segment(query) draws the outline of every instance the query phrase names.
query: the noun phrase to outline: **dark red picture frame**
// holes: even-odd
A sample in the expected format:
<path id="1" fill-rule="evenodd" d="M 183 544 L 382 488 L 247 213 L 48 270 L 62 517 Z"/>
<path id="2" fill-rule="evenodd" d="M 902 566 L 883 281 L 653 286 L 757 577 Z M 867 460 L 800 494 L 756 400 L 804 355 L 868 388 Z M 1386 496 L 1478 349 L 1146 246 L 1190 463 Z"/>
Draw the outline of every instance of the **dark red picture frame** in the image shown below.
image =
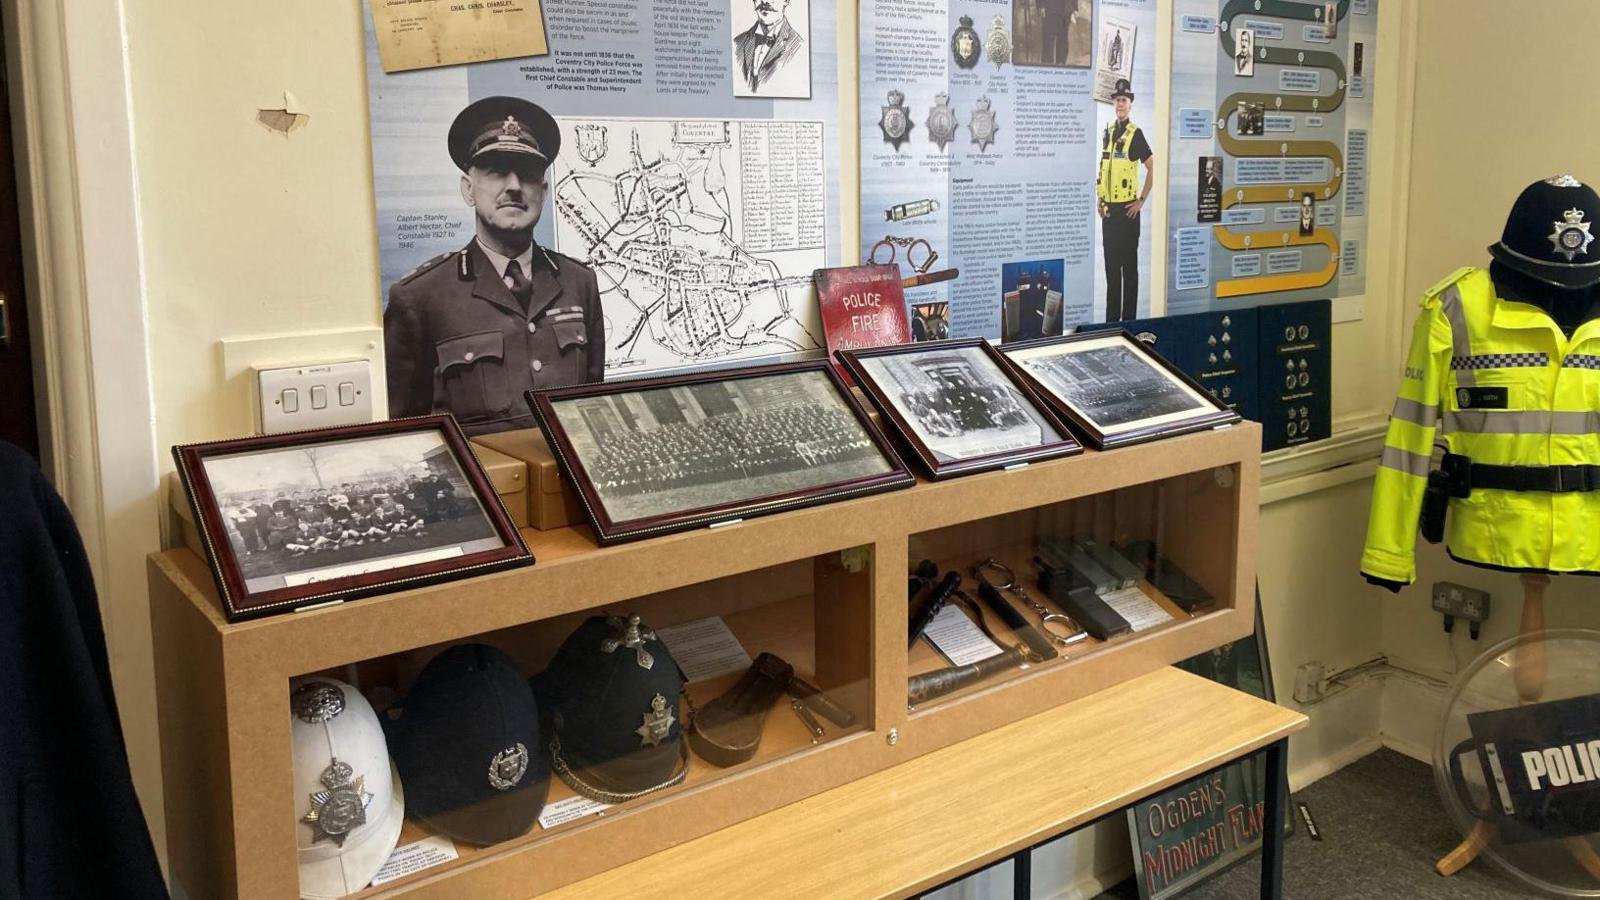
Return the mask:
<path id="1" fill-rule="evenodd" d="M 476 456 L 453 416 L 442 414 L 246 438 L 175 446 L 171 449 L 222 601 L 224 615 L 233 622 L 303 607 L 351 599 L 534 563 L 534 558 L 520 532 L 510 518 Z M 428 431 L 439 431 L 476 496 L 488 520 L 505 546 L 455 557 L 336 578 L 310 584 L 259 591 L 248 590 L 204 464 L 206 458 L 252 451 L 270 451 L 363 438 Z"/>
<path id="2" fill-rule="evenodd" d="M 815 360 L 615 382 L 609 382 L 527 392 L 526 397 L 554 454 L 563 476 L 574 486 L 599 544 L 607 545 L 770 514 L 911 486 L 916 481 L 897 453 L 827 360 Z M 750 499 L 735 501 L 642 518 L 613 521 L 553 406 L 558 403 L 590 397 L 632 393 L 689 385 L 804 373 L 821 373 L 891 467 L 889 472 Z"/>
<path id="3" fill-rule="evenodd" d="M 1040 401 L 1030 387 L 986 340 L 979 338 L 917 343 L 836 352 L 838 357 L 877 409 L 882 420 L 890 424 L 897 438 L 926 475 L 937 480 L 1082 453 L 1084 449 L 1050 404 Z M 878 357 L 946 352 L 977 347 L 1045 421 L 1061 436 L 1061 440 L 1044 443 L 1032 447 L 943 462 L 925 442 L 861 361 Z"/>
<path id="4" fill-rule="evenodd" d="M 1124 328 L 1100 330 L 1008 343 L 998 348 L 1001 358 L 1034 393 L 1037 399 L 1050 406 L 1069 422 L 1090 445 L 1098 450 L 1111 449 L 1182 434 L 1213 429 L 1242 421 L 1239 414 L 1225 406 L 1198 382 Z M 1193 390 L 1210 409 L 1181 420 L 1110 434 L 1059 398 L 1052 389 L 1038 380 L 1023 366 L 1010 358 L 1012 352 L 1047 346 L 1068 345 L 1118 336 L 1122 337 L 1133 351 L 1142 355 L 1172 380 Z"/>

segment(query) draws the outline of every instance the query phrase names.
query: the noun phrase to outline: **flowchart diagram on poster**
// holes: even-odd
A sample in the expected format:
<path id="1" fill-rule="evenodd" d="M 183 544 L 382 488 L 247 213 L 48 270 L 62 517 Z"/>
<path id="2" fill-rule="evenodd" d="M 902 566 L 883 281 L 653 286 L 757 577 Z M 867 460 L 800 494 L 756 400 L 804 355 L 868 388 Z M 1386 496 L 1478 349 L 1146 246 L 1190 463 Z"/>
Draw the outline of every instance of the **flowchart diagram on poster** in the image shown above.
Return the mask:
<path id="1" fill-rule="evenodd" d="M 1353 12 L 1370 24 L 1375 0 L 1223 0 L 1179 3 L 1177 30 L 1185 42 L 1209 39 L 1214 47 L 1202 61 L 1197 48 L 1190 58 L 1214 72 L 1214 107 L 1189 106 L 1195 96 L 1175 100 L 1174 130 L 1182 169 L 1173 171 L 1175 236 L 1173 262 L 1174 311 L 1185 311 L 1183 291 L 1219 301 L 1257 297 L 1257 302 L 1355 294 L 1365 288 L 1361 258 L 1366 236 L 1368 145 L 1371 100 L 1365 73 L 1374 42 L 1354 30 Z M 1216 16 L 1188 14 L 1205 5 L 1218 12 Z"/>
<path id="2" fill-rule="evenodd" d="M 612 378 L 813 350 L 820 347 L 816 305 L 809 302 L 812 271 L 825 263 L 826 201 L 823 191 L 823 127 L 821 122 L 564 118 L 562 151 L 551 171 L 556 250 L 589 263 L 596 273 L 606 321 L 606 378 Z"/>

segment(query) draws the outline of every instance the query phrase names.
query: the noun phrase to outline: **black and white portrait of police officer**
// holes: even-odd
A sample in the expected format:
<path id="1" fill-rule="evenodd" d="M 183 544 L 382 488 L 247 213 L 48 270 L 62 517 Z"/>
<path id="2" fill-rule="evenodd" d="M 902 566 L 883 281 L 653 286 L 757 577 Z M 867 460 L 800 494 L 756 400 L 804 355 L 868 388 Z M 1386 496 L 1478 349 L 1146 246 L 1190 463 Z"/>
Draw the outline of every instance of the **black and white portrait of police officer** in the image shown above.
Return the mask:
<path id="1" fill-rule="evenodd" d="M 547 170 L 560 149 L 560 131 L 554 119 L 538 105 L 512 97 L 489 97 L 467 106 L 454 120 L 447 139 L 450 156 L 460 170 L 460 196 L 475 218 L 474 237 L 462 249 L 433 258 L 392 285 L 384 315 L 389 413 L 394 417 L 451 412 L 469 435 L 536 426 L 524 392 L 603 380 L 605 334 L 596 276 L 587 265 L 535 243 L 534 233 L 548 198 Z"/>
<path id="2" fill-rule="evenodd" d="M 733 35 L 732 79 L 734 97 L 806 98 L 811 97 L 809 37 L 809 0 L 749 0 L 752 17 L 741 15 L 744 0 L 733 0 L 734 13 L 730 18 Z"/>

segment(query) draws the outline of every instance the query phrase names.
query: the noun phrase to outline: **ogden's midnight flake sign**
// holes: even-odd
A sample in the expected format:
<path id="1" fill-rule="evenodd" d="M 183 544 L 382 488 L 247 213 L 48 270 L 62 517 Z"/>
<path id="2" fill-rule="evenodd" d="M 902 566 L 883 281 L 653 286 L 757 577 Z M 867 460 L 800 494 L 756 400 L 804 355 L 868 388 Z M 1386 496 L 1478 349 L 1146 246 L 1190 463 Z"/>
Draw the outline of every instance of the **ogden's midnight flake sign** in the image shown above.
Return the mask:
<path id="1" fill-rule="evenodd" d="M 1264 836 L 1266 787 L 1264 754 L 1257 753 L 1149 799 L 1129 809 L 1128 814 L 1139 894 L 1145 900 L 1161 900 L 1178 896 L 1195 883 L 1216 874 L 1259 849 Z M 1178 667 L 1269 701 L 1276 699 L 1267 673 L 1270 667 L 1258 593 L 1254 635 L 1184 660 Z"/>

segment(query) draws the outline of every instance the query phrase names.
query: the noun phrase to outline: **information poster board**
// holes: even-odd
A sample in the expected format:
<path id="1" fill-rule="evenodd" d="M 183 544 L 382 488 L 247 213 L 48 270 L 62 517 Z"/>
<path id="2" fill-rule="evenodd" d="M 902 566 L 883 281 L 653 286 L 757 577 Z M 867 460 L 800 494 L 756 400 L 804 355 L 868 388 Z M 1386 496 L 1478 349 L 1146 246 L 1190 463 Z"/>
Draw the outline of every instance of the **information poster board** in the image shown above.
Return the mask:
<path id="1" fill-rule="evenodd" d="M 948 316 L 949 336 L 1003 340 L 1069 332 L 1076 324 L 1108 318 L 1106 248 L 1095 188 L 1103 132 L 1115 120 L 1112 97 L 1121 78 L 1134 96 L 1128 120 L 1142 128 L 1157 119 L 1151 112 L 1158 47 L 1155 0 L 866 0 L 860 3 L 861 262 L 897 262 L 906 276 L 958 270 L 958 277 L 906 290 L 913 308 L 939 309 Z M 1129 299 L 1121 320 L 1149 312 L 1150 205 L 1163 199 L 1157 185 L 1134 224 L 1114 223 L 1111 249 Z"/>
<path id="2" fill-rule="evenodd" d="M 369 15 L 367 27 L 369 98 L 381 281 L 385 302 L 392 284 L 432 258 L 463 249 L 474 236 L 475 211 L 465 205 L 445 139 L 455 115 L 473 101 L 502 94 L 533 101 L 556 117 L 562 136 L 561 152 L 548 169 L 548 197 L 533 236 L 536 243 L 593 265 L 599 283 L 606 331 L 606 379 L 820 352 L 822 333 L 810 281 L 814 269 L 838 264 L 841 178 L 835 4 L 805 0 L 605 0 L 544 0 L 542 8 L 549 55 L 385 74 Z"/>
<path id="3" fill-rule="evenodd" d="M 1260 848 L 1264 831 L 1266 786 L 1264 753 L 1256 753 L 1203 777 L 1179 785 L 1129 809 L 1128 815 L 1139 895 L 1144 900 L 1161 900 L 1178 896 L 1194 884 L 1216 874 Z M 1178 663 L 1178 667 L 1269 701 L 1275 699 L 1258 594 L 1254 634 Z"/>
<path id="4" fill-rule="evenodd" d="M 1372 125 L 1378 0 L 1174 0 L 1168 226 L 1168 312 L 1174 314 L 1364 294 L 1369 218 L 1369 147 Z"/>

